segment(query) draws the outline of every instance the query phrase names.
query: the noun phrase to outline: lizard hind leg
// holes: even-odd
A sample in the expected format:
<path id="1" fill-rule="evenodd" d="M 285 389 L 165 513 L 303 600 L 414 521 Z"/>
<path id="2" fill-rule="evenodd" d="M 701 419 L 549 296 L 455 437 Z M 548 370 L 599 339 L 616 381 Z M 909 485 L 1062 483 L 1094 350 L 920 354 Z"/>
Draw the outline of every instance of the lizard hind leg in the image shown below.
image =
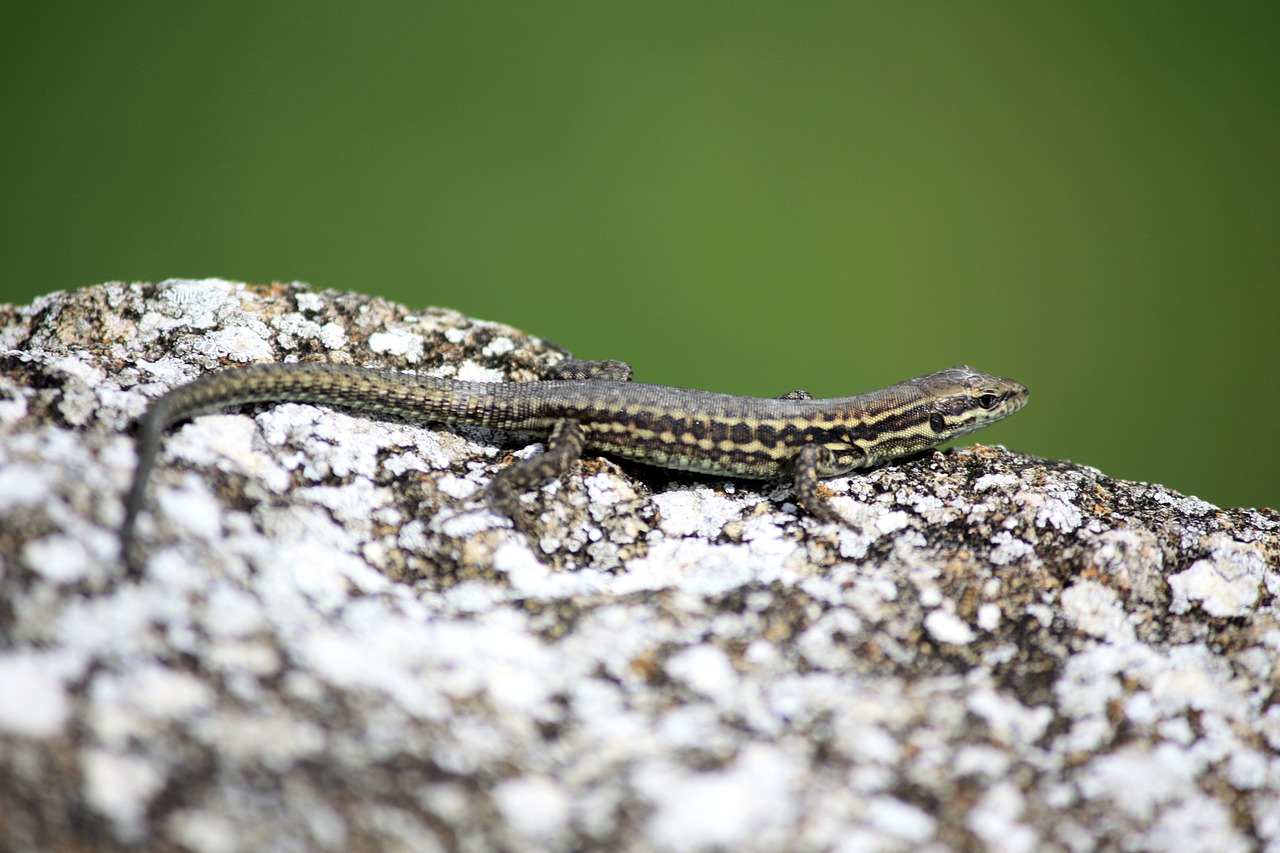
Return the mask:
<path id="1" fill-rule="evenodd" d="M 581 425 L 572 420 L 561 420 L 555 424 L 547 441 L 547 450 L 538 456 L 516 461 L 496 475 L 485 489 L 486 500 L 495 511 L 511 520 L 515 528 L 535 543 L 542 537 L 533 516 L 526 512 L 519 499 L 522 493 L 533 490 L 549 480 L 566 475 L 576 460 L 580 458 L 585 444 L 586 434 Z"/>

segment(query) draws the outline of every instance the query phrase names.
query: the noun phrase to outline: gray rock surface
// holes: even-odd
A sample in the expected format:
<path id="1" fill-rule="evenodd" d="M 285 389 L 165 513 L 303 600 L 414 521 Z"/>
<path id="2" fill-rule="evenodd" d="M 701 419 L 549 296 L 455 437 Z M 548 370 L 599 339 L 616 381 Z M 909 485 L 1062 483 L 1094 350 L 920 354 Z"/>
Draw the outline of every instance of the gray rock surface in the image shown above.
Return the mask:
<path id="1" fill-rule="evenodd" d="M 838 508 L 860 528 L 840 531 L 797 516 L 788 486 L 698 479 L 588 457 L 575 475 L 535 496 L 548 530 L 536 556 L 522 537 L 476 502 L 476 490 L 530 440 L 373 420 L 292 403 L 197 419 L 170 434 L 139 535 L 148 560 L 143 578 L 125 579 L 115 539 L 134 459 L 130 426 L 156 394 L 214 368 L 247 361 L 322 359 L 477 379 L 532 379 L 564 353 L 514 330 L 435 308 L 417 312 L 364 295 L 212 281 L 110 284 L 0 309 L 0 844 L 10 850 L 148 848 L 178 850 L 810 850 L 1085 849 L 1280 850 L 1280 570 L 1280 513 L 1222 509 L 1158 486 L 1114 480 L 1092 469 L 983 446 L 934 454 L 829 483 Z"/>

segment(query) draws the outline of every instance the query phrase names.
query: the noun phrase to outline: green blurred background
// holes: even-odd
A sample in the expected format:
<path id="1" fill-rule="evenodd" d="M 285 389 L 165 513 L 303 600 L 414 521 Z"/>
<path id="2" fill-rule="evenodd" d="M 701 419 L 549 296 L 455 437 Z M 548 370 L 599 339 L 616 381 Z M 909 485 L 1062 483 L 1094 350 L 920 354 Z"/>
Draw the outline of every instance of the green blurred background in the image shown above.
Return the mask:
<path id="1" fill-rule="evenodd" d="M 1033 389 L 1028 409 L 977 438 L 1096 467 L 1113 476 L 1161 482 L 1221 505 L 1280 505 L 1280 457 L 1274 445 L 1280 394 L 1280 3 L 1007 3 L 352 3 L 292 2 L 8 4 L 0 15 L 1 302 L 108 280 L 217 276 L 253 281 L 288 280 L 375 293 L 416 306 L 441 305 L 515 325 L 586 356 L 629 359 L 641 380 L 771 396 L 802 386 L 821 396 L 853 393 L 961 362 L 1019 379 Z"/>

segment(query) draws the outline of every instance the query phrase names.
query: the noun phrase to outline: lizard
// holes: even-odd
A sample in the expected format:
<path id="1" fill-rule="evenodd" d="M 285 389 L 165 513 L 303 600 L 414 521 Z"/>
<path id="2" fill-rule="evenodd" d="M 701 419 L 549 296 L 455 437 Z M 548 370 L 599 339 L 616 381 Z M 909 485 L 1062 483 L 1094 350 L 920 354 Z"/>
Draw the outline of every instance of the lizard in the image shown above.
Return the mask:
<path id="1" fill-rule="evenodd" d="M 631 381 L 632 369 L 626 362 L 568 360 L 553 368 L 548 379 L 522 382 L 469 382 L 380 369 L 321 363 L 260 364 L 215 371 L 167 392 L 152 403 L 139 421 L 136 470 L 126 500 L 120 539 L 122 561 L 134 573 L 140 570 L 135 551 L 136 526 L 165 431 L 196 416 L 252 403 L 297 402 L 321 404 L 372 417 L 400 418 L 414 422 L 474 426 L 546 437 L 546 452 L 511 464 L 490 480 L 483 493 L 490 506 L 533 540 L 535 529 L 519 502 L 520 495 L 566 473 L 585 451 L 596 451 L 627 460 L 706 475 L 765 480 L 791 478 L 797 504 L 819 522 L 847 524 L 823 496 L 819 481 L 933 448 L 1007 417 L 1025 405 L 1029 391 L 1023 384 L 960 365 L 855 396 L 817 399 L 800 389 L 776 398 L 740 396 Z"/>

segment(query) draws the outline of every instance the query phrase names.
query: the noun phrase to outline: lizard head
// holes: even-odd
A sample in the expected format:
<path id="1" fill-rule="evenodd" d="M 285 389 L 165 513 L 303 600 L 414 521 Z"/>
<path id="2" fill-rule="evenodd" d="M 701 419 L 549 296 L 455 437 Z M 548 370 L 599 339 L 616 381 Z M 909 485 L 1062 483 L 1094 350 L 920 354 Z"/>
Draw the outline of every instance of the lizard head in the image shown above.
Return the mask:
<path id="1" fill-rule="evenodd" d="M 967 366 L 959 366 L 909 380 L 871 394 L 875 399 L 872 416 L 861 420 L 852 432 L 851 443 L 862 453 L 858 467 L 868 467 L 892 459 L 923 451 L 987 426 L 1019 410 L 1027 402 L 1028 390 L 1022 383 L 981 372 Z"/>

